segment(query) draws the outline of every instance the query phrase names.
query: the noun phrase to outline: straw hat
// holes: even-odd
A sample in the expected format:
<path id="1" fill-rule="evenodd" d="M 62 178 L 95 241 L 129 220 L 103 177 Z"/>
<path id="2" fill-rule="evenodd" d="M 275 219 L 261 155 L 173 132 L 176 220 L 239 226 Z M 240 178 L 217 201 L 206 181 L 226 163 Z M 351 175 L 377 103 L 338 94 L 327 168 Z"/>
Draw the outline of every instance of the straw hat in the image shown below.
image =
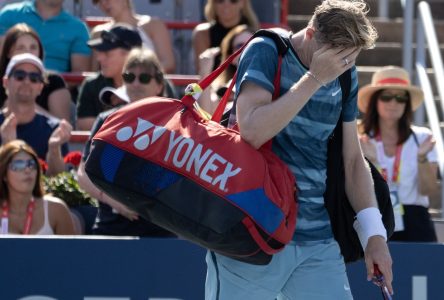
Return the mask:
<path id="1" fill-rule="evenodd" d="M 378 91 L 384 89 L 398 89 L 408 91 L 410 95 L 412 110 L 416 110 L 422 102 L 424 97 L 422 90 L 418 87 L 411 84 L 408 72 L 404 69 L 396 66 L 387 66 L 382 68 L 373 74 L 371 84 L 366 85 L 361 88 L 358 93 L 358 106 L 360 111 L 364 113 L 367 111 L 369 101 L 373 94 Z"/>

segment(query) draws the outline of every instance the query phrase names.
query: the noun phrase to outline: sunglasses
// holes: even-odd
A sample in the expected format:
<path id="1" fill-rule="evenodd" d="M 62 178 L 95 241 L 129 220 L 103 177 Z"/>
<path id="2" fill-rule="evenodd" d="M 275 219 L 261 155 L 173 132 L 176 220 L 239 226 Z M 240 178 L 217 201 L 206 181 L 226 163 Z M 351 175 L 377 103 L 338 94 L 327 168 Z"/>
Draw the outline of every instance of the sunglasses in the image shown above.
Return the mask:
<path id="1" fill-rule="evenodd" d="M 227 1 L 224 0 L 215 0 L 215 3 L 220 4 L 222 4 Z M 231 4 L 236 4 L 241 0 L 230 0 L 227 2 L 231 2 Z"/>
<path id="2" fill-rule="evenodd" d="M 35 160 L 33 159 L 30 159 L 26 160 L 12 160 L 9 165 L 9 169 L 13 171 L 19 172 L 23 171 L 27 168 L 29 168 L 31 170 L 37 170 L 37 164 Z"/>
<path id="3" fill-rule="evenodd" d="M 43 75 L 37 72 L 27 72 L 23 70 L 18 69 L 11 71 L 10 77 L 12 77 L 16 80 L 19 81 L 23 81 L 27 78 L 29 78 L 30 82 L 33 83 L 42 83 L 43 81 Z"/>
<path id="4" fill-rule="evenodd" d="M 389 102 L 393 99 L 397 100 L 395 101 L 401 104 L 406 103 L 409 101 L 409 96 L 407 95 L 401 95 L 385 94 L 381 94 L 379 97 L 379 99 L 383 102 Z"/>
<path id="5" fill-rule="evenodd" d="M 122 74 L 123 81 L 126 83 L 130 83 L 130 84 L 134 82 L 137 77 L 138 79 L 138 81 L 142 84 L 147 84 L 151 81 L 154 76 L 150 75 L 152 74 L 145 73 L 141 73 L 137 76 L 136 74 L 128 72 Z"/>

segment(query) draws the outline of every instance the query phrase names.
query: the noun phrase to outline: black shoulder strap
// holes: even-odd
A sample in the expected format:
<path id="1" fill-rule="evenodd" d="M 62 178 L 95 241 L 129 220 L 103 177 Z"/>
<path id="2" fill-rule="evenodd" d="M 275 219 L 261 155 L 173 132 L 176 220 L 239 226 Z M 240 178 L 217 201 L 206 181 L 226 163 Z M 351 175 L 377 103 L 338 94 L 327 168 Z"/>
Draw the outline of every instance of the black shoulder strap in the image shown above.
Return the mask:
<path id="1" fill-rule="evenodd" d="M 419 147 L 419 145 L 420 145 L 417 137 L 414 131 L 412 130 L 411 129 L 411 134 L 412 134 L 416 145 Z"/>
<path id="2" fill-rule="evenodd" d="M 342 104 L 344 105 L 345 102 L 348 97 L 349 97 L 351 88 L 351 70 L 349 69 L 340 75 L 339 79 L 342 92 Z"/>
<path id="3" fill-rule="evenodd" d="M 260 29 L 254 33 L 253 38 L 256 37 L 266 37 L 270 38 L 275 42 L 278 52 L 278 54 L 283 56 L 288 50 L 290 45 L 286 42 L 286 38 L 275 31 L 268 29 Z"/>

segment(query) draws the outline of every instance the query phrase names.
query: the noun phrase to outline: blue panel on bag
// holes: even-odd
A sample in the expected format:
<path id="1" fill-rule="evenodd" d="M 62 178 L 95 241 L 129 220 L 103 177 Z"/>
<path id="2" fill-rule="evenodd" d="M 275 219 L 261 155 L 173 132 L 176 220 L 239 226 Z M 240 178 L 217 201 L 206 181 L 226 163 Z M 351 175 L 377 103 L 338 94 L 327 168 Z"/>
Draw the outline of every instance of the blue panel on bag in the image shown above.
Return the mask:
<path id="1" fill-rule="evenodd" d="M 278 228 L 284 217 L 284 215 L 280 208 L 273 203 L 265 194 L 263 189 L 257 189 L 235 194 L 229 195 L 227 198 L 237 205 L 253 218 L 256 223 L 269 233 L 272 233 Z"/>
<path id="2" fill-rule="evenodd" d="M 102 172 L 105 178 L 109 182 L 113 182 L 119 166 L 124 156 L 125 152 L 112 145 L 108 144 L 103 148 L 102 155 L 100 161 Z"/>
<path id="3" fill-rule="evenodd" d="M 155 194 L 173 184 L 183 177 L 159 165 L 157 165 L 147 161 L 145 161 L 135 176 L 137 185 L 141 187 L 144 193 L 148 196 L 154 196 Z"/>

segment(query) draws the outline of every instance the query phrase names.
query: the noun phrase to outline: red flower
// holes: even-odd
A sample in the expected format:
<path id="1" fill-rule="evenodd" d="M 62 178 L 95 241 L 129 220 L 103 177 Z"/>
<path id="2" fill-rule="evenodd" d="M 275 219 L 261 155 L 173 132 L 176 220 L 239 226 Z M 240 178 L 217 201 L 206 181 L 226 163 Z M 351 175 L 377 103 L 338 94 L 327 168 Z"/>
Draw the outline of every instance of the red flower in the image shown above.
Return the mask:
<path id="1" fill-rule="evenodd" d="M 45 174 L 48 168 L 48 165 L 45 160 L 44 160 L 40 158 L 38 160 L 42 170 L 42 173 Z"/>
<path id="2" fill-rule="evenodd" d="M 81 161 L 82 157 L 82 153 L 79 151 L 70 151 L 64 158 L 65 165 L 66 164 L 70 164 L 75 167 L 78 167 Z"/>

